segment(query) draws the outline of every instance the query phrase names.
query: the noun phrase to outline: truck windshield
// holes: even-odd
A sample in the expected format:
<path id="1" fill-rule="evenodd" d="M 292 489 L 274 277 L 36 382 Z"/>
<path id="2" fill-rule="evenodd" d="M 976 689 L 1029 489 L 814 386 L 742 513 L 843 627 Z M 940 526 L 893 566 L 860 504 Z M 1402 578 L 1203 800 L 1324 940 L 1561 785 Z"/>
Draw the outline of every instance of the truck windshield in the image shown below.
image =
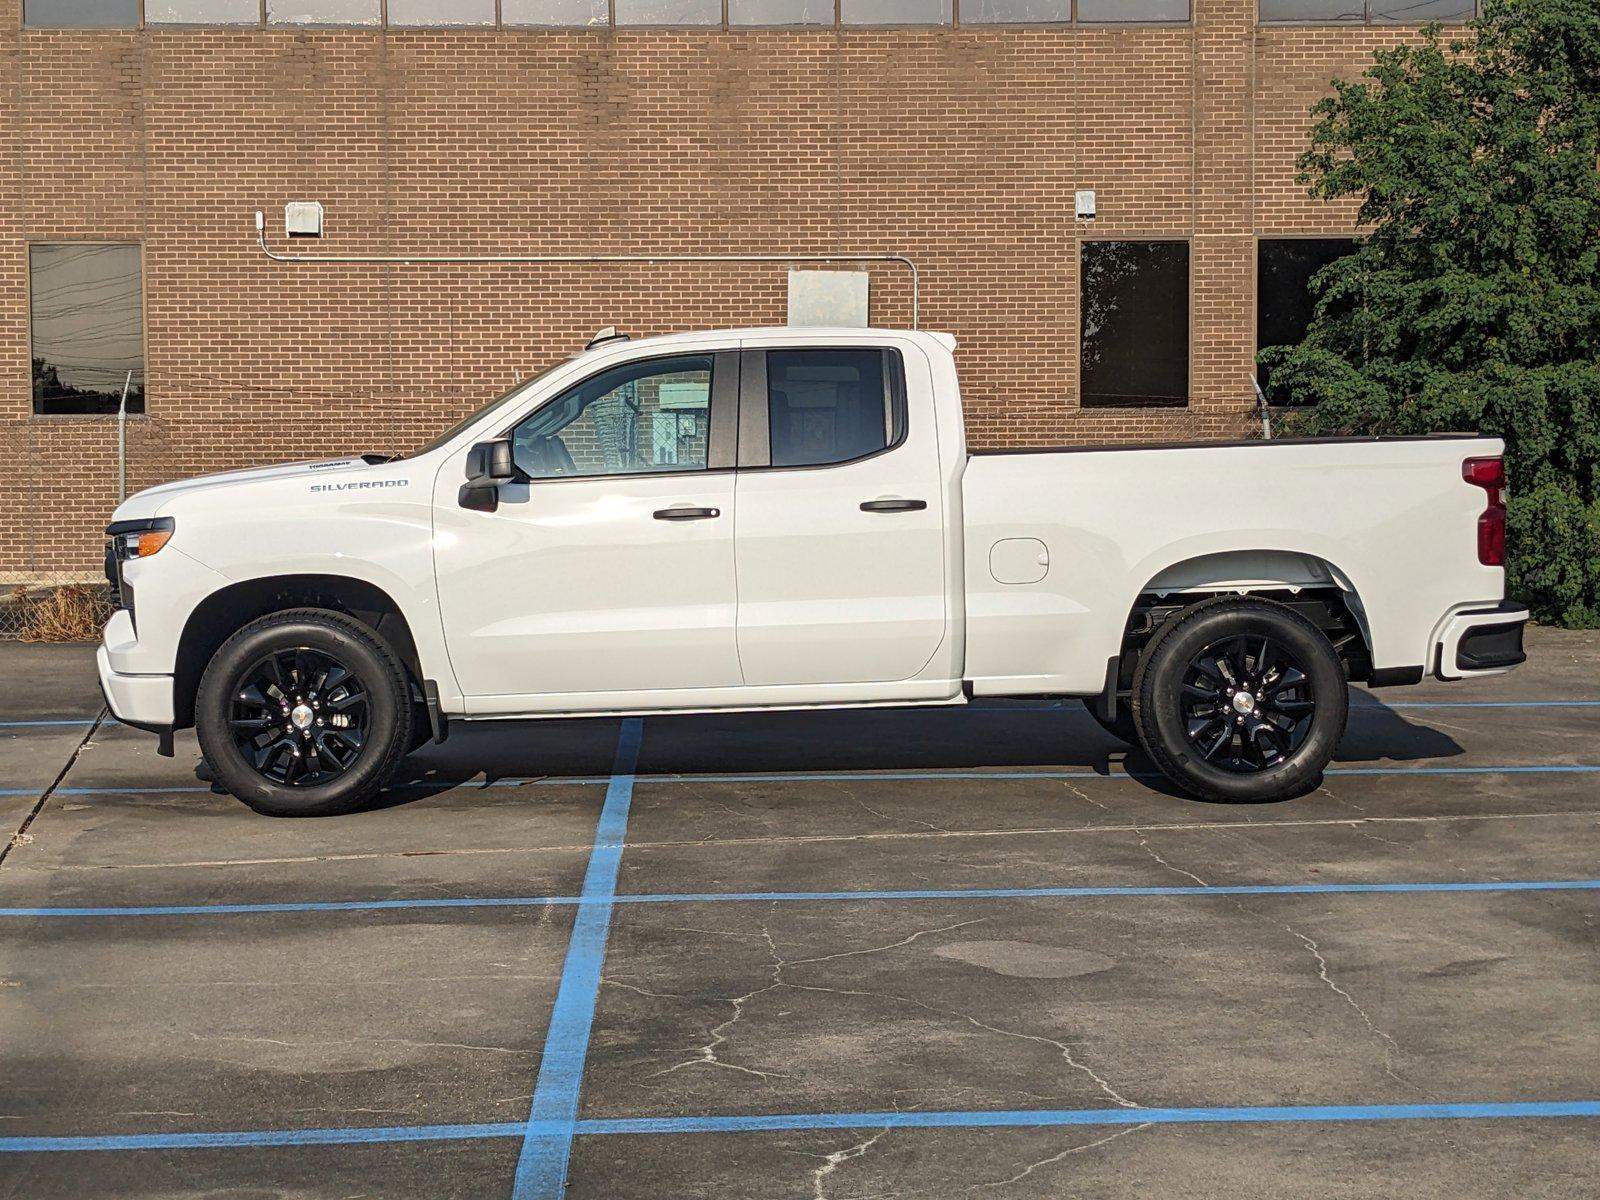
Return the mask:
<path id="1" fill-rule="evenodd" d="M 566 360 L 561 360 L 529 379 L 518 383 L 480 408 L 449 427 L 425 445 L 414 451 L 408 457 L 417 457 L 442 447 L 470 425 L 493 412 L 510 404 L 557 368 L 565 365 Z"/>

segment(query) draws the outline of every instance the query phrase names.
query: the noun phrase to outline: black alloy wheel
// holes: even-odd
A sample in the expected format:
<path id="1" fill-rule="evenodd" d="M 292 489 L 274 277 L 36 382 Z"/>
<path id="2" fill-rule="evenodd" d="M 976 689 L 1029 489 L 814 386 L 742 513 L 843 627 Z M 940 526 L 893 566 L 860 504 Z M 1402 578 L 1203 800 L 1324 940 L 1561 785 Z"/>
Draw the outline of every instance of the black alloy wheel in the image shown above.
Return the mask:
<path id="1" fill-rule="evenodd" d="M 1348 681 L 1345 668 L 1326 633 L 1291 606 L 1246 595 L 1202 600 L 1169 618 L 1147 647 L 1135 672 L 1131 706 L 1141 745 L 1164 775 L 1186 793 L 1201 799 L 1236 802 L 1267 802 L 1298 796 L 1317 786 L 1343 735 L 1348 713 Z"/>
<path id="2" fill-rule="evenodd" d="M 304 608 L 268 614 L 247 624 L 222 643 L 205 670 L 195 697 L 195 723 L 201 749 L 214 781 L 256 811 L 274 816 L 323 816 L 349 812 L 372 800 L 389 780 L 412 743 L 413 724 L 417 716 L 416 687 L 393 647 L 371 626 L 347 614 L 326 609 Z"/>
<path id="3" fill-rule="evenodd" d="M 1208 645 L 1191 657 L 1183 684 L 1184 716 L 1188 741 L 1203 761 L 1234 773 L 1254 773 L 1282 764 L 1303 744 L 1316 712 L 1315 693 L 1307 672 L 1287 646 L 1268 635 L 1241 635 Z"/>
<path id="4" fill-rule="evenodd" d="M 351 668 L 330 653 L 303 645 L 273 650 L 246 669 L 235 693 L 229 723 L 238 750 L 262 777 L 281 786 L 305 787 L 328 783 L 354 766 L 366 746 L 372 711 L 364 684 Z"/>

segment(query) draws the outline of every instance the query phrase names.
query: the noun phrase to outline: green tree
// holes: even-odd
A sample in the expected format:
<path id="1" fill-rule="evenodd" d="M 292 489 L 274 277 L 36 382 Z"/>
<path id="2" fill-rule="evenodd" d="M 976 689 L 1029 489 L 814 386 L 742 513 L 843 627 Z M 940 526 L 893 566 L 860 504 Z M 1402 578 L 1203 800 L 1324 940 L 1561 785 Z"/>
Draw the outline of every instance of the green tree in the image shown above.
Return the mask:
<path id="1" fill-rule="evenodd" d="M 1511 482 L 1509 586 L 1543 621 L 1600 627 L 1600 3 L 1595 0 L 1488 0 L 1463 39 L 1446 43 L 1432 26 L 1419 43 L 1377 52 L 1361 81 L 1335 81 L 1333 95 L 1315 106 L 1310 148 L 1300 160 L 1301 179 L 1315 198 L 1359 198 L 1362 235 L 1353 253 L 1325 267 L 1311 281 L 1317 312 L 1302 344 L 1263 350 L 1274 402 L 1314 406 L 1292 416 L 1290 428 L 1308 434 L 1407 434 L 1478 430 L 1505 438 Z"/>

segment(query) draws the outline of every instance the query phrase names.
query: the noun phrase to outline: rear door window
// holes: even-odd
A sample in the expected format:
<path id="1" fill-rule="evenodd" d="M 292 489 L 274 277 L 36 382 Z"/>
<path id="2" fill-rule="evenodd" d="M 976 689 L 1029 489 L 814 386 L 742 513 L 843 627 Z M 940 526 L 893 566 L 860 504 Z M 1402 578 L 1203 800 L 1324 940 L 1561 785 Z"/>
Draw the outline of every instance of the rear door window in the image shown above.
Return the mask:
<path id="1" fill-rule="evenodd" d="M 878 349 L 806 349 L 767 351 L 766 368 L 771 465 L 775 467 L 814 466 L 852 461 L 885 449 L 899 439 L 901 420 L 895 400 L 886 352 Z"/>

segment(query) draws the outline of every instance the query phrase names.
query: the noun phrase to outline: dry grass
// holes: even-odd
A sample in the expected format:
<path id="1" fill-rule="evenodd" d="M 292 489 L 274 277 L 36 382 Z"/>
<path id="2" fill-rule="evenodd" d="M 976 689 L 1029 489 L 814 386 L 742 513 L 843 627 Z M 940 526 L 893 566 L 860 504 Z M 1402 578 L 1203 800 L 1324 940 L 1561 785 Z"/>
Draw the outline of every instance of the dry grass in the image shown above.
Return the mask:
<path id="1" fill-rule="evenodd" d="M 90 641 L 97 638 L 110 614 L 109 601 L 103 588 L 80 584 L 58 586 L 42 595 L 31 594 L 19 587 L 11 599 L 21 610 L 20 639 L 27 642 L 65 642 Z"/>

